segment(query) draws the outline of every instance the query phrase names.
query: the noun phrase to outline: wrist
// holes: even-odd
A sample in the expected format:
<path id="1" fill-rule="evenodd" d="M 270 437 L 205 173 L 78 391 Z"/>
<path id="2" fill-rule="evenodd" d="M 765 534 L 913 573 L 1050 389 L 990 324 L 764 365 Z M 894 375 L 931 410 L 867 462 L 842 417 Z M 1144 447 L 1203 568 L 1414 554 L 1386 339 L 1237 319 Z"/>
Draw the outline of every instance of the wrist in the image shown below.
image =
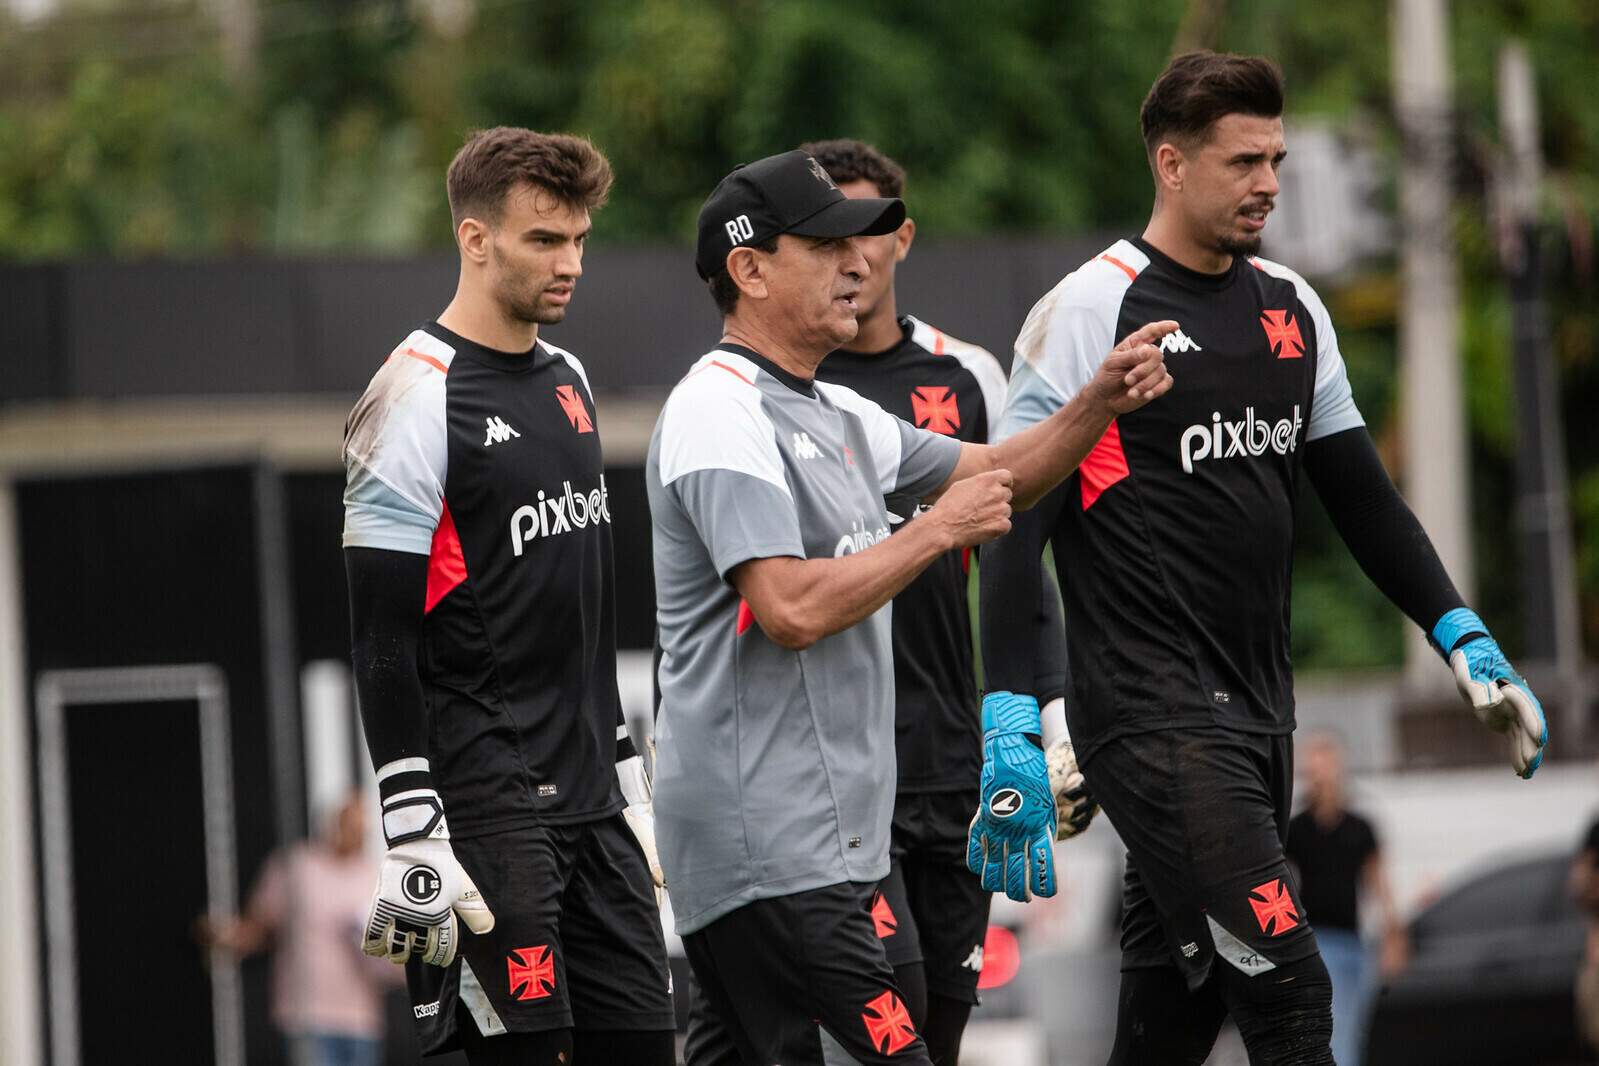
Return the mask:
<path id="1" fill-rule="evenodd" d="M 1004 691 L 995 691 L 985 694 L 982 704 L 982 721 L 985 737 L 1002 734 L 1024 734 L 1036 737 L 1041 736 L 1041 712 L 1035 696 Z"/>
<path id="2" fill-rule="evenodd" d="M 1465 607 L 1457 607 L 1445 613 L 1434 625 L 1428 636 L 1429 642 L 1446 662 L 1454 651 L 1470 640 L 1479 637 L 1491 637 L 1486 626 L 1476 613 Z"/>
<path id="3" fill-rule="evenodd" d="M 382 827 L 388 847 L 420 839 L 448 839 L 449 835 L 440 797 L 434 785 L 428 760 L 419 756 L 390 761 L 377 769 L 377 779 L 382 808 Z"/>

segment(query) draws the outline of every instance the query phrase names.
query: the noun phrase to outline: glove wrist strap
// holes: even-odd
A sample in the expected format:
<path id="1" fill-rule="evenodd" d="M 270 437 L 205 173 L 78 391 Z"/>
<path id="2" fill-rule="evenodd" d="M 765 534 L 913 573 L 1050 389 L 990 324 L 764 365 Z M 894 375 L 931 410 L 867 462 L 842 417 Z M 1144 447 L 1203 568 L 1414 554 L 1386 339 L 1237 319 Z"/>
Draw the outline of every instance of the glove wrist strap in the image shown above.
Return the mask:
<path id="1" fill-rule="evenodd" d="M 1030 695 L 1017 694 L 1006 691 L 995 691 L 985 695 L 982 706 L 982 715 L 985 738 L 1003 734 L 1029 734 L 1035 736 L 1041 735 L 1041 713 L 1036 698 Z"/>
<path id="2" fill-rule="evenodd" d="M 1460 607 L 1446 612 L 1434 626 L 1429 636 L 1429 641 L 1444 660 L 1448 661 L 1450 655 L 1462 645 L 1472 639 L 1489 636 L 1488 629 L 1479 616 L 1468 608 Z"/>
<path id="3" fill-rule="evenodd" d="M 377 776 L 382 806 L 382 824 L 386 843 L 390 848 L 419 839 L 450 839 L 441 800 L 434 786 L 428 762 L 426 758 L 406 758 L 391 762 L 378 769 Z"/>

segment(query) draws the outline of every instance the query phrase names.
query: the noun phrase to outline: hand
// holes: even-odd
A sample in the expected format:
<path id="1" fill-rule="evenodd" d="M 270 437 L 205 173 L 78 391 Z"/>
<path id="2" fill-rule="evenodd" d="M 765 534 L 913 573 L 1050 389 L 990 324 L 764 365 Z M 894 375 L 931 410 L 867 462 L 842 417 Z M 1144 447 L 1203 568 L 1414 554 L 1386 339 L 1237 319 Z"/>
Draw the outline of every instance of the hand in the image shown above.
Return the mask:
<path id="1" fill-rule="evenodd" d="M 948 533 L 955 548 L 975 546 L 992 541 L 1010 531 L 1012 510 L 1011 504 L 1014 480 L 1010 470 L 1000 469 L 983 472 L 954 483 L 917 522 L 932 520 Z"/>
<path id="2" fill-rule="evenodd" d="M 1055 840 L 1064 841 L 1079 834 L 1085 830 L 1099 810 L 1099 806 L 1092 796 L 1078 767 L 1073 747 L 1069 739 L 1058 741 L 1049 747 L 1045 755 L 1051 788 L 1055 802 L 1057 827 Z"/>
<path id="3" fill-rule="evenodd" d="M 1402 927 L 1395 927 L 1386 931 L 1380 944 L 1378 966 L 1380 976 L 1385 980 L 1391 980 L 1399 976 L 1408 966 L 1410 953 L 1408 937 Z"/>
<path id="4" fill-rule="evenodd" d="M 384 805 L 383 824 L 388 850 L 383 860 L 362 939 L 363 952 L 404 965 L 415 953 L 423 962 L 448 968 L 456 956 L 458 941 L 457 915 L 477 935 L 492 931 L 496 920 L 475 885 L 454 856 L 440 798 L 431 786 L 425 759 L 386 764 L 377 772 Z"/>
<path id="5" fill-rule="evenodd" d="M 620 787 L 628 804 L 623 811 L 625 821 L 638 842 L 643 853 L 654 885 L 658 908 L 662 903 L 662 893 L 665 887 L 665 877 L 660 863 L 655 831 L 651 785 L 641 757 L 636 754 L 617 761 L 617 771 Z M 649 742 L 653 756 L 653 737 Z"/>
<path id="6" fill-rule="evenodd" d="M 1033 738 L 1040 734 L 1040 711 L 1035 697 L 995 691 L 983 699 L 984 759 L 980 782 L 980 803 L 969 830 L 967 866 L 981 877 L 985 891 L 1003 891 L 1012 899 L 1025 903 L 1034 895 L 1051 898 L 1057 891 L 1052 849 L 1055 832 L 1055 805 L 1043 751 Z"/>
<path id="7" fill-rule="evenodd" d="M 1158 346 L 1162 338 L 1179 328 L 1177 322 L 1166 320 L 1148 324 L 1132 332 L 1118 344 L 1106 358 L 1089 386 L 1093 398 L 1103 404 L 1113 416 L 1128 413 L 1169 391 L 1174 381 L 1165 368 L 1163 353 Z"/>
<path id="8" fill-rule="evenodd" d="M 1547 723 L 1541 705 L 1523 678 L 1513 669 L 1479 617 L 1467 608 L 1456 608 L 1443 615 L 1430 635 L 1435 648 L 1446 658 L 1455 676 L 1458 689 L 1484 725 L 1506 736 L 1511 764 L 1518 775 L 1529 779 L 1541 764 L 1548 737 Z"/>

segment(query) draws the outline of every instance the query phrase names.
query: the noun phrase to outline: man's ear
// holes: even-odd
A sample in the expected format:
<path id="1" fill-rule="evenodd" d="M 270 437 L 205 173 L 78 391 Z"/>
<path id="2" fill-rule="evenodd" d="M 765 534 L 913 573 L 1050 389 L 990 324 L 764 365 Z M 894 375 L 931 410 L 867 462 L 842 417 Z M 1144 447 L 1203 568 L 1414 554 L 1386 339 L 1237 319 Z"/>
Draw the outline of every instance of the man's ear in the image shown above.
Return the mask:
<path id="1" fill-rule="evenodd" d="M 469 216 L 460 222 L 456 230 L 457 240 L 462 256 L 478 265 L 484 264 L 489 256 L 489 246 L 493 238 L 488 228 L 482 221 Z"/>
<path id="2" fill-rule="evenodd" d="M 730 277 L 743 295 L 752 299 L 765 299 L 769 295 L 768 282 L 770 273 L 766 270 L 768 256 L 757 249 L 741 245 L 731 250 L 725 263 Z"/>
<path id="3" fill-rule="evenodd" d="M 907 256 L 915 237 L 916 227 L 914 220 L 907 217 L 895 233 L 896 244 L 895 255 L 895 263 L 903 262 Z"/>
<path id="4" fill-rule="evenodd" d="M 1186 157 L 1181 149 L 1169 141 L 1163 141 L 1157 148 L 1154 155 L 1154 171 L 1158 189 L 1181 192 L 1186 174 Z"/>

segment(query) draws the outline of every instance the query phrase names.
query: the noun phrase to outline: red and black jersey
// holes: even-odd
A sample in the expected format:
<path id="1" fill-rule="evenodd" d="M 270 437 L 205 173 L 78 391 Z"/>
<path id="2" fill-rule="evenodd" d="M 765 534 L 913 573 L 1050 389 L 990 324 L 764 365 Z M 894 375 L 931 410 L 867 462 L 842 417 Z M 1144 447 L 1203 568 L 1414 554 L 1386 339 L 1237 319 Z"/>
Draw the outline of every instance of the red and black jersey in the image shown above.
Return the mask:
<path id="1" fill-rule="evenodd" d="M 485 348 L 432 323 L 410 334 L 383 365 L 350 416 L 344 445 L 347 470 L 345 546 L 428 554 L 429 563 L 419 670 L 429 713 L 428 759 L 456 837 L 539 823 L 569 823 L 608 817 L 623 806 L 614 770 L 620 708 L 617 689 L 611 520 L 594 404 L 582 366 L 574 356 L 541 341 L 528 353 L 505 353 Z"/>
<path id="2" fill-rule="evenodd" d="M 1147 322 L 1171 319 L 1181 327 L 1161 342 L 1175 386 L 1164 397 L 1115 421 L 1078 470 L 998 543 L 1016 590 L 984 588 L 984 634 L 1006 632 L 1005 619 L 1036 570 L 1042 538 L 1052 538 L 1065 604 L 1072 687 L 1067 703 L 1068 721 L 1082 759 L 1114 736 L 1156 728 L 1217 722 L 1254 733 L 1288 733 L 1294 724 L 1289 635 L 1289 604 L 1296 497 L 1305 442 L 1361 426 L 1326 307 L 1302 277 L 1267 260 L 1239 258 L 1221 275 L 1200 274 L 1177 264 L 1140 239 L 1121 241 L 1071 274 L 1034 307 L 1018 338 L 1001 438 L 1045 418 L 1085 387 L 1116 342 Z M 1028 640 L 985 641 L 985 663 L 993 686 L 1026 674 Z M 1032 556 L 1013 569 L 1012 552 Z"/>
<path id="3" fill-rule="evenodd" d="M 973 638 L 967 591 L 968 551 L 951 551 L 939 558 L 893 600 L 892 636 L 895 662 L 896 728 L 899 792 L 971 789 L 981 769 L 981 731 L 973 657 Z M 883 352 L 865 353 L 842 350 L 827 355 L 816 372 L 819 380 L 844 385 L 917 427 L 975 443 L 986 443 L 1004 402 L 1005 378 L 998 361 L 986 350 L 951 337 L 919 320 L 904 316 L 900 343 Z M 889 497 L 890 518 L 900 523 L 914 517 L 920 500 Z"/>

